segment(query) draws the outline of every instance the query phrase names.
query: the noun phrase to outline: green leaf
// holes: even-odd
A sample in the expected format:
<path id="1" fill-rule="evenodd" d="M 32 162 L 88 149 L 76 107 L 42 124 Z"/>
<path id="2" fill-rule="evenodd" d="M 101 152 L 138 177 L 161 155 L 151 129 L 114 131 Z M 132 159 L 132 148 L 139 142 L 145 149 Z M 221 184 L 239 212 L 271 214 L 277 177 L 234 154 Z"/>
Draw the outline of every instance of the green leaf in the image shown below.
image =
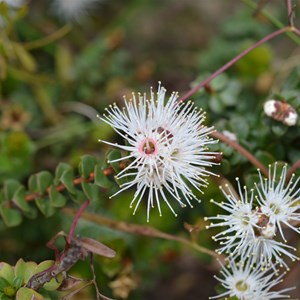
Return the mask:
<path id="1" fill-rule="evenodd" d="M 210 83 L 211 86 L 214 91 L 218 91 L 222 89 L 227 85 L 228 81 L 228 76 L 226 74 L 222 73 L 220 75 L 213 79 Z"/>
<path id="2" fill-rule="evenodd" d="M 74 194 L 70 194 L 71 199 L 75 202 L 79 204 L 80 203 L 84 202 L 86 199 L 86 195 L 80 190 L 76 190 L 76 193 Z"/>
<path id="3" fill-rule="evenodd" d="M 17 180 L 11 179 L 9 179 L 4 181 L 4 185 L 3 189 L 4 191 L 4 195 L 5 199 L 10 201 L 12 199 L 15 192 L 20 186 L 21 185 Z"/>
<path id="4" fill-rule="evenodd" d="M 44 298 L 43 296 L 32 289 L 27 288 L 25 287 L 21 287 L 17 292 L 15 300 L 33 300 L 31 299 L 38 300 L 44 300 Z"/>
<path id="5" fill-rule="evenodd" d="M 23 282 L 25 282 L 25 279 L 24 279 L 26 272 L 26 264 L 25 262 L 22 258 L 18 260 L 15 266 L 15 275 L 16 277 L 23 278 Z"/>
<path id="6" fill-rule="evenodd" d="M 33 275 L 37 274 L 38 273 L 46 270 L 52 266 L 53 266 L 54 262 L 53 260 L 47 260 L 45 261 L 44 261 L 37 265 L 35 269 L 34 270 Z"/>
<path id="7" fill-rule="evenodd" d="M 61 181 L 64 185 L 68 191 L 68 192 L 72 194 L 76 194 L 76 189 L 73 182 L 74 178 L 73 170 L 72 169 L 68 169 L 63 172 L 60 178 Z"/>
<path id="8" fill-rule="evenodd" d="M 22 221 L 22 217 L 21 213 L 17 210 L 10 208 L 6 207 L 5 204 L 6 203 L 1 203 L 0 206 L 0 214 L 2 218 L 3 221 L 7 227 L 11 227 L 18 226 Z"/>
<path id="9" fill-rule="evenodd" d="M 22 284 L 23 284 L 27 283 L 30 278 L 32 277 L 37 266 L 37 263 L 36 263 L 32 261 L 26 262 L 21 258 L 17 262 L 14 269 L 15 269 L 15 276 L 21 278 L 22 278 Z"/>
<path id="10" fill-rule="evenodd" d="M 37 210 L 35 207 L 30 207 L 30 211 L 27 212 L 23 211 L 23 215 L 27 218 L 31 219 L 35 219 L 37 216 L 38 211 Z"/>
<path id="11" fill-rule="evenodd" d="M 62 283 L 64 279 L 64 278 L 63 274 L 59 274 L 54 278 L 52 279 L 43 286 L 44 289 L 48 291 L 52 291 L 57 290 Z"/>
<path id="12" fill-rule="evenodd" d="M 64 173 L 64 172 L 72 170 L 72 167 L 68 164 L 60 162 L 56 168 L 55 172 L 54 185 L 57 186 L 60 182 L 60 180 L 62 176 Z"/>
<path id="13" fill-rule="evenodd" d="M 44 198 L 36 197 L 35 200 L 36 205 L 39 209 L 46 217 L 50 217 L 51 216 L 55 213 L 55 209 L 52 207 L 48 198 Z"/>
<path id="14" fill-rule="evenodd" d="M 254 187 L 255 182 L 256 183 L 259 183 L 260 181 L 260 179 L 258 174 L 257 172 L 253 174 L 247 174 L 245 177 L 245 183 L 247 187 Z"/>
<path id="15" fill-rule="evenodd" d="M 86 196 L 90 201 L 98 201 L 100 197 L 100 190 L 98 186 L 92 183 L 90 183 L 82 182 L 81 185 Z"/>
<path id="16" fill-rule="evenodd" d="M 224 175 L 228 174 L 230 172 L 231 168 L 230 164 L 228 160 L 223 158 L 221 164 L 221 170 L 222 170 L 221 174 Z"/>
<path id="17" fill-rule="evenodd" d="M 9 265 L 10 264 L 4 262 L 0 262 L 0 278 L 2 278 L 6 280 L 9 284 L 12 284 L 13 280 L 15 276 L 13 267 Z"/>
<path id="18" fill-rule="evenodd" d="M 211 97 L 210 98 L 208 104 L 210 109 L 214 112 L 219 114 L 223 112 L 225 108 L 224 104 L 223 103 L 220 98 L 221 97 L 219 97 L 215 95 Z"/>
<path id="19" fill-rule="evenodd" d="M 26 190 L 24 186 L 18 186 L 20 187 L 16 189 L 14 194 L 13 195 L 12 200 L 15 205 L 20 209 L 25 212 L 29 213 L 31 209 L 32 209 L 28 203 L 25 199 L 26 194 Z"/>
<path id="20" fill-rule="evenodd" d="M 244 117 L 236 116 L 230 120 L 230 126 L 232 131 L 236 133 L 239 139 L 243 139 L 247 138 L 250 128 L 249 130 L 249 125 L 247 121 Z"/>
<path id="21" fill-rule="evenodd" d="M 4 288 L 10 285 L 8 281 L 5 279 L 1 277 L 0 278 L 0 291 L 3 291 Z"/>
<path id="22" fill-rule="evenodd" d="M 115 150 L 111 150 L 107 155 L 107 160 L 110 165 L 111 163 L 111 165 L 116 173 L 118 173 L 120 170 L 120 162 L 118 161 L 113 162 L 115 161 L 113 160 L 117 160 L 121 158 L 121 152 L 119 150 L 113 149 Z"/>
<path id="23" fill-rule="evenodd" d="M 64 207 L 67 201 L 67 200 L 62 194 L 58 192 L 54 186 L 52 186 L 54 185 L 50 186 L 49 195 L 50 202 L 52 207 L 61 208 L 59 207 Z"/>
<path id="24" fill-rule="evenodd" d="M 221 144 L 220 146 L 220 150 L 223 154 L 224 156 L 228 156 L 232 155 L 233 151 L 234 152 L 232 147 L 231 147 L 228 145 L 224 143 L 225 144 Z"/>
<path id="25" fill-rule="evenodd" d="M 101 187 L 106 188 L 110 188 L 112 186 L 112 182 L 110 181 L 106 175 L 104 175 L 103 170 L 99 165 L 95 165 L 94 172 L 94 180 L 95 184 Z"/>
<path id="26" fill-rule="evenodd" d="M 232 165 L 236 165 L 242 162 L 243 161 L 243 157 L 240 153 L 236 152 L 234 152 L 232 156 L 231 156 L 229 160 L 231 164 Z"/>
<path id="27" fill-rule="evenodd" d="M 94 168 L 97 163 L 97 162 L 96 158 L 90 155 L 85 155 L 81 157 L 81 161 L 79 165 L 79 172 L 83 178 L 89 178 L 90 174 L 94 171 Z"/>
<path id="28" fill-rule="evenodd" d="M 277 136 L 282 136 L 287 132 L 288 128 L 289 127 L 282 125 L 284 124 L 279 124 L 279 122 L 277 122 L 276 126 L 275 123 L 272 127 L 272 132 Z"/>
<path id="29" fill-rule="evenodd" d="M 20 44 L 16 43 L 12 43 L 14 49 L 16 54 L 24 68 L 28 71 L 31 72 L 35 72 L 37 68 L 37 66 L 34 57 Z"/>
<path id="30" fill-rule="evenodd" d="M 275 160 L 275 158 L 269 153 L 265 151 L 258 150 L 255 154 L 255 156 L 259 161 L 263 163 L 263 165 L 267 165 L 272 164 Z"/>
<path id="31" fill-rule="evenodd" d="M 19 289 L 22 285 L 24 281 L 22 277 L 16 276 L 13 281 L 12 285 L 15 289 Z"/>
<path id="32" fill-rule="evenodd" d="M 55 59 L 56 61 L 56 70 L 58 77 L 59 78 L 61 82 L 68 82 L 74 79 L 72 69 L 73 71 L 73 63 L 74 65 L 72 51 L 66 46 L 56 45 Z"/>
<path id="33" fill-rule="evenodd" d="M 36 174 L 32 175 L 29 177 L 28 184 L 28 188 L 31 192 L 35 192 L 34 193 L 38 191 L 37 183 L 37 179 L 35 175 Z"/>
<path id="34" fill-rule="evenodd" d="M 42 171 L 34 175 L 36 176 L 38 192 L 42 194 L 44 194 L 49 186 L 50 186 L 53 180 L 53 176 L 50 172 L 46 171 Z"/>

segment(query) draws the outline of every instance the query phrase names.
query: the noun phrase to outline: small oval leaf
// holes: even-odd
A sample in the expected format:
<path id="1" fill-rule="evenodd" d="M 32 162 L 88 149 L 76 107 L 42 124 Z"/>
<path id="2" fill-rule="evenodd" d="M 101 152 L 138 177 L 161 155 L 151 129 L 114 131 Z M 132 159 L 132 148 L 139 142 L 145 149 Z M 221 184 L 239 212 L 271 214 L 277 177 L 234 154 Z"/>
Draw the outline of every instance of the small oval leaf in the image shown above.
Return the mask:
<path id="1" fill-rule="evenodd" d="M 40 294 L 32 289 L 26 288 L 27 287 L 22 287 L 17 291 L 16 298 L 14 299 L 19 300 L 44 300 L 44 297 Z"/>
<path id="2" fill-rule="evenodd" d="M 94 172 L 94 180 L 95 184 L 101 187 L 106 188 L 110 188 L 112 186 L 112 182 L 110 181 L 106 175 L 105 176 L 102 169 L 99 165 L 95 165 Z"/>
<path id="3" fill-rule="evenodd" d="M 89 200 L 94 201 L 98 201 L 100 197 L 100 191 L 99 187 L 92 183 L 90 183 L 82 182 L 81 185 L 84 193 Z"/>
<path id="4" fill-rule="evenodd" d="M 50 202 L 52 207 L 58 208 L 63 207 L 64 207 L 67 201 L 67 200 L 62 194 L 58 192 L 54 186 L 52 186 L 54 185 L 50 186 L 49 195 Z"/>
<path id="5" fill-rule="evenodd" d="M 53 176 L 50 172 L 46 171 L 42 171 L 36 174 L 35 175 L 37 179 L 37 184 L 38 192 L 42 194 L 46 192 L 47 189 L 51 184 L 53 180 Z"/>
<path id="6" fill-rule="evenodd" d="M 81 161 L 79 165 L 79 172 L 83 178 L 89 178 L 90 174 L 94 171 L 94 167 L 97 163 L 97 162 L 96 158 L 90 155 L 85 155 L 81 157 Z"/>
<path id="7" fill-rule="evenodd" d="M 73 170 L 71 169 L 69 169 L 64 171 L 60 178 L 61 181 L 64 185 L 68 191 L 68 192 L 72 194 L 76 194 L 76 189 L 73 182 L 74 178 Z"/>

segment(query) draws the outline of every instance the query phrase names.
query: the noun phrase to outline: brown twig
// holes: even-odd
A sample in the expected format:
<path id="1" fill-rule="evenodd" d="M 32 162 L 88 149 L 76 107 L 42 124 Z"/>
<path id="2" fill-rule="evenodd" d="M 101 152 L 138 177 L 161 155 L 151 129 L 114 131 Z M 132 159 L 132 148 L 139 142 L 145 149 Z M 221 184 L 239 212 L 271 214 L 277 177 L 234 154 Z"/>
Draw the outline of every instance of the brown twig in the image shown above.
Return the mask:
<path id="1" fill-rule="evenodd" d="M 200 83 L 191 89 L 180 98 L 180 101 L 184 101 L 194 94 L 195 93 L 200 89 L 206 85 L 216 77 L 222 73 L 229 68 L 246 55 L 259 46 L 264 43 L 282 34 L 283 33 L 291 31 L 296 30 L 296 28 L 292 27 L 285 27 L 278 30 L 277 30 L 258 41 L 250 47 L 245 50 L 231 60 L 216 71 L 212 74 L 205 80 Z"/>
<path id="2" fill-rule="evenodd" d="M 298 35 L 299 37 L 300 35 L 300 30 L 297 28 L 293 26 L 294 27 L 290 27 L 290 31 L 291 31 Z"/>
<path id="3" fill-rule="evenodd" d="M 48 187 L 45 194 L 41 194 L 37 192 L 35 193 L 29 194 L 25 196 L 25 200 L 28 202 L 35 200 L 37 197 L 42 198 L 44 198 L 49 195 L 50 191 L 50 187 Z M 87 178 L 80 177 L 73 180 L 73 184 L 75 185 L 79 185 L 83 182 L 92 182 L 94 179 L 94 172 L 90 173 L 89 177 Z M 63 184 L 61 184 L 56 187 L 56 189 L 59 193 L 60 192 L 66 189 L 66 186 Z"/>
<path id="4" fill-rule="evenodd" d="M 222 259 L 222 257 L 213 251 L 199 245 L 185 238 L 177 236 L 172 235 L 158 230 L 149 226 L 140 225 L 128 223 L 122 221 L 118 221 L 105 217 L 98 215 L 100 214 L 95 214 L 84 212 L 81 217 L 85 219 L 95 223 L 101 225 L 120 231 L 126 232 L 128 233 L 160 238 L 168 240 L 176 241 L 189 246 L 200 252 L 204 253 L 210 256 Z M 65 207 L 62 211 L 67 214 L 75 214 L 76 210 L 72 208 Z"/>
<path id="5" fill-rule="evenodd" d="M 286 3 L 288 15 L 288 23 L 290 27 L 294 27 L 294 20 L 293 22 L 294 16 L 294 12 L 292 2 L 291 0 L 286 0 Z"/>
<path id="6" fill-rule="evenodd" d="M 80 207 L 75 216 L 70 229 L 67 241 L 70 245 L 71 244 L 74 234 L 74 232 L 76 228 L 78 221 L 81 216 L 83 212 L 87 207 L 90 203 L 90 200 L 87 199 Z"/>
<path id="7" fill-rule="evenodd" d="M 231 140 L 219 132 L 215 131 L 211 133 L 211 136 L 220 140 L 227 144 L 236 150 L 240 153 L 246 158 L 255 166 L 260 169 L 263 174 L 267 177 L 268 177 L 269 173 L 268 174 L 268 169 L 259 161 L 248 151 L 246 149 L 236 142 Z"/>
<path id="8" fill-rule="evenodd" d="M 289 170 L 287 174 L 286 181 L 287 183 L 291 178 L 293 173 L 295 173 L 296 169 L 298 169 L 300 166 L 300 159 L 294 163 Z"/>

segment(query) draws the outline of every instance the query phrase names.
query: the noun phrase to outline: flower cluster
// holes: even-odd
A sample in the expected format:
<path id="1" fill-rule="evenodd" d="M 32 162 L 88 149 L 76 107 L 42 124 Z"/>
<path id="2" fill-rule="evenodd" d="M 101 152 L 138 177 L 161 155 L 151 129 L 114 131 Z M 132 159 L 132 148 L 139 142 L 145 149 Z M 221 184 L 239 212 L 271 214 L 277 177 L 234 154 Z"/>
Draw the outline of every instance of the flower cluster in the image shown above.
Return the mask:
<path id="1" fill-rule="evenodd" d="M 121 136 L 126 140 L 126 146 L 103 141 L 105 143 L 129 152 L 127 156 L 121 158 L 120 160 L 130 160 L 130 164 L 117 175 L 117 179 L 127 178 L 127 182 L 123 184 L 117 194 L 136 185 L 136 191 L 130 206 L 136 203 L 134 213 L 147 192 L 147 220 L 149 220 L 150 209 L 157 205 L 160 215 L 161 215 L 160 201 L 163 200 L 176 215 L 168 199 L 170 195 L 174 199 L 183 207 L 188 203 L 192 207 L 191 199 L 197 199 L 191 188 L 201 191 L 207 184 L 206 177 L 214 173 L 205 168 L 212 166 L 215 153 L 207 151 L 207 145 L 217 142 L 208 136 L 214 128 L 204 126 L 205 114 L 194 106 L 192 102 L 182 103 L 177 100 L 177 93 L 173 93 L 165 103 L 166 90 L 159 85 L 156 95 L 151 88 L 150 99 L 146 94 L 137 96 L 133 93 L 133 98 L 129 100 L 124 98 L 125 106 L 122 110 L 115 104 L 110 106 L 107 111 L 100 119 L 108 124 Z"/>
<path id="2" fill-rule="evenodd" d="M 293 260 L 299 259 L 296 255 L 292 254 L 296 249 L 287 244 L 283 231 L 283 226 L 290 228 L 299 233 L 299 228 L 294 227 L 293 222 L 299 223 L 300 219 L 300 189 L 297 189 L 299 178 L 293 183 L 293 176 L 285 187 L 287 175 L 287 165 L 283 167 L 279 181 L 276 181 L 277 170 L 277 164 L 275 164 L 273 174 L 269 166 L 269 179 L 264 179 L 259 171 L 260 183 L 255 185 L 255 190 L 250 190 L 250 197 L 246 187 L 243 194 L 240 184 L 238 180 L 238 187 L 239 195 L 235 195 L 227 185 L 226 192 L 222 187 L 221 189 L 228 202 L 223 203 L 212 202 L 225 210 L 228 214 L 223 214 L 215 217 L 205 218 L 208 220 L 216 220 L 220 222 L 210 224 L 208 227 L 226 226 L 229 228 L 213 237 L 215 240 L 220 242 L 221 246 L 218 253 L 225 253 L 229 254 L 234 258 L 241 256 L 249 258 L 253 256 L 253 261 L 265 268 L 273 267 L 277 264 L 289 268 L 283 259 L 282 255 L 287 256 Z M 281 240 L 276 240 L 275 238 L 279 231 Z M 256 201 L 256 206 L 253 205 Z"/>

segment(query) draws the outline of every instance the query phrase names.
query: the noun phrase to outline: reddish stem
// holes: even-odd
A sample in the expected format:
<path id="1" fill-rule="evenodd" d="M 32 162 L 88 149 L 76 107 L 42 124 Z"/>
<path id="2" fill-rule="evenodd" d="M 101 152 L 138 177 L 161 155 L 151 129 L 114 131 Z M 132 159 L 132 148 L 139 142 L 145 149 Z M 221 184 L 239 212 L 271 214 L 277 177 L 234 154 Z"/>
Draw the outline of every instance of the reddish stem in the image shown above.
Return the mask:
<path id="1" fill-rule="evenodd" d="M 50 193 L 50 187 L 48 187 L 45 194 L 41 194 L 37 192 L 35 193 L 29 194 L 25 196 L 25 200 L 28 202 L 35 200 L 38 197 L 44 198 L 46 196 Z M 73 180 L 73 184 L 76 185 L 78 185 L 82 183 L 83 182 L 92 182 L 94 179 L 94 172 L 90 173 L 89 178 L 86 179 L 82 177 L 77 178 Z M 60 192 L 66 189 L 65 185 L 63 184 L 61 184 L 56 187 L 56 189 L 59 193 Z"/>
<path id="2" fill-rule="evenodd" d="M 300 36 L 300 30 L 295 27 L 291 27 L 290 30 L 299 36 Z"/>
<path id="3" fill-rule="evenodd" d="M 234 141 L 231 140 L 219 132 L 215 131 L 212 134 L 211 132 L 211 136 L 220 140 L 227 144 L 239 152 L 245 157 L 255 166 L 260 169 L 263 174 L 267 177 L 268 177 L 268 169 L 259 161 L 248 151 L 243 147 L 239 144 Z"/>
<path id="4" fill-rule="evenodd" d="M 288 23 L 290 27 L 293 27 L 294 26 L 293 22 L 294 14 L 293 10 L 292 1 L 290 0 L 286 0 L 286 4 L 288 13 Z"/>
<path id="5" fill-rule="evenodd" d="M 286 180 L 287 182 L 291 179 L 292 175 L 296 170 L 296 169 L 300 167 L 300 159 L 294 163 L 289 170 L 287 174 Z"/>
<path id="6" fill-rule="evenodd" d="M 285 32 L 297 30 L 296 28 L 292 27 L 284 27 L 270 34 L 258 41 L 250 47 L 245 50 L 231 60 L 216 71 L 208 77 L 208 78 L 191 89 L 185 94 L 180 98 L 180 101 L 184 101 L 199 90 L 201 88 L 208 84 L 213 79 L 233 65 L 243 57 L 256 48 L 262 44 L 268 41 Z M 300 31 L 299 34 L 300 36 Z"/>
<path id="7" fill-rule="evenodd" d="M 67 243 L 68 242 L 69 246 L 70 245 L 73 238 L 75 229 L 77 225 L 78 221 L 81 216 L 83 212 L 88 206 L 90 203 L 89 199 L 88 201 L 87 199 L 81 206 L 77 212 L 72 223 L 68 237 Z"/>

